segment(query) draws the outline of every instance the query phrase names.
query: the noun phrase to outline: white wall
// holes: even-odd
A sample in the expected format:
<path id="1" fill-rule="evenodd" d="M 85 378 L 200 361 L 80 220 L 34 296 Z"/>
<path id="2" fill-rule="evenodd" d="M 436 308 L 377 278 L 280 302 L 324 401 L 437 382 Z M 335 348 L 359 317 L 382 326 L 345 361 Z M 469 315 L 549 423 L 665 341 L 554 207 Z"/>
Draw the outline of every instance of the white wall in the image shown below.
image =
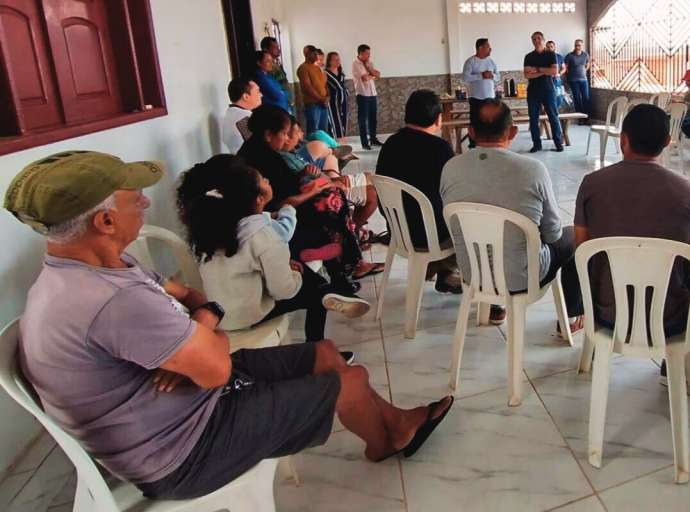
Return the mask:
<path id="1" fill-rule="evenodd" d="M 255 42 L 255 47 L 259 49 L 261 39 L 267 35 L 266 27 L 270 25 L 273 18 L 280 23 L 283 58 L 283 65 L 288 77 L 293 77 L 291 38 L 291 28 L 285 16 L 285 0 L 251 0 L 252 19 Z"/>
<path id="2" fill-rule="evenodd" d="M 226 89 L 230 74 L 226 37 L 220 1 L 214 0 L 151 0 L 159 56 L 169 114 L 165 117 L 117 128 L 0 157 L 0 193 L 3 197 L 8 183 L 20 169 L 29 163 L 52 153 L 68 149 L 87 149 L 112 153 L 126 160 L 158 159 L 166 162 L 169 172 L 158 185 L 147 192 L 153 201 L 147 221 L 169 227 L 176 226 L 172 191 L 177 174 L 194 163 L 204 160 L 220 150 L 219 120 L 227 106 Z M 22 312 L 27 290 L 39 271 L 43 248 L 43 239 L 17 221 L 5 210 L 0 210 L 0 223 L 0 326 Z M 4 393 L 0 394 L 0 471 L 8 466 L 19 451 L 39 430 L 37 424 L 9 400 Z"/>
<path id="3" fill-rule="evenodd" d="M 303 61 L 302 48 L 307 44 L 313 44 L 326 52 L 337 51 L 343 60 L 346 75 L 351 75 L 350 65 L 356 54 L 358 44 L 368 44 L 372 49 L 372 60 L 384 76 L 406 76 L 444 74 L 448 73 L 446 7 L 446 0 L 350 0 L 342 2 L 335 2 L 328 0 L 286 0 L 284 13 L 290 26 L 294 70 Z"/>
<path id="4" fill-rule="evenodd" d="M 576 0 L 576 12 L 567 14 L 457 14 L 461 57 L 463 61 L 475 53 L 475 40 L 481 37 L 489 37 L 493 49 L 492 56 L 500 70 L 522 70 L 524 55 L 533 50 L 530 37 L 535 30 L 543 32 L 547 40 L 554 40 L 558 52 L 565 56 L 573 47 L 574 40 L 579 38 L 587 40 L 586 11 L 586 0 Z"/>

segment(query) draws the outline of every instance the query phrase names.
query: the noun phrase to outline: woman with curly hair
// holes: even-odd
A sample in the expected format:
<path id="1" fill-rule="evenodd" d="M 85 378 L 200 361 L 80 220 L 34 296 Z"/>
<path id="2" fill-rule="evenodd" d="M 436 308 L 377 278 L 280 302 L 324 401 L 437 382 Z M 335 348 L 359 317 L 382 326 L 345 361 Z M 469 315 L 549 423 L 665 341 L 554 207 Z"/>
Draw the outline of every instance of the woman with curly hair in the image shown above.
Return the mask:
<path id="1" fill-rule="evenodd" d="M 267 211 L 274 211 L 284 204 L 295 206 L 299 222 L 291 246 L 293 258 L 305 260 L 300 256 L 304 249 L 313 249 L 338 243 L 342 250 L 339 258 L 323 261 L 332 281 L 344 287 L 350 287 L 347 276 L 351 274 L 357 279 L 383 271 L 383 264 L 366 262 L 362 257 L 357 240 L 353 233 L 348 204 L 342 191 L 333 181 L 317 179 L 305 186 L 301 185 L 299 176 L 291 170 L 280 154 L 288 138 L 291 125 L 290 116 L 282 109 L 268 105 L 262 105 L 253 111 L 248 126 L 253 135 L 243 145 L 238 154 L 270 181 L 274 192 L 273 198 L 266 206 Z M 337 201 L 334 195 L 338 195 L 342 201 Z M 312 172 L 319 173 L 315 166 Z"/>
<path id="2" fill-rule="evenodd" d="M 337 311 L 350 318 L 363 316 L 371 306 L 359 297 L 339 294 L 320 276 L 307 267 L 290 259 L 288 244 L 296 226 L 295 209 L 288 205 L 272 215 L 263 211 L 274 195 L 269 181 L 258 172 L 231 155 L 217 155 L 206 162 L 195 166 L 183 175 L 178 190 L 178 203 L 181 219 L 187 229 L 188 241 L 199 262 L 205 292 L 210 299 L 218 302 L 228 311 L 220 326 L 227 330 L 244 329 L 291 311 L 306 309 L 305 332 L 307 342 L 323 340 L 327 310 Z"/>

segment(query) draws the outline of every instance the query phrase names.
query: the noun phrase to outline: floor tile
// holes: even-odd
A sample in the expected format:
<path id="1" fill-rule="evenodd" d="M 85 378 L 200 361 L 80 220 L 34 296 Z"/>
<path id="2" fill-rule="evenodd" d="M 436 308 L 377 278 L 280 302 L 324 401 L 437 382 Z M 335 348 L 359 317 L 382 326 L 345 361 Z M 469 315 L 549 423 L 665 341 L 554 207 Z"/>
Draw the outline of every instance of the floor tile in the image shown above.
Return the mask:
<path id="1" fill-rule="evenodd" d="M 19 473 L 31 470 L 34 470 L 41 464 L 56 445 L 54 439 L 45 430 L 30 447 L 27 452 L 23 455 L 21 459 L 11 470 L 12 473 Z"/>
<path id="2" fill-rule="evenodd" d="M 315 512 L 326 511 L 341 512 L 369 511 L 400 512 L 405 511 L 399 467 L 397 460 L 392 459 L 383 463 L 373 464 L 365 460 L 363 454 L 364 444 L 348 431 L 332 434 L 326 446 L 308 450 L 294 457 L 297 470 L 303 483 L 299 488 L 288 482 L 280 483 L 276 489 L 276 498 L 279 512 Z"/>
<path id="3" fill-rule="evenodd" d="M 589 497 L 551 510 L 548 512 L 606 512 L 606 510 L 596 496 L 591 496 Z"/>
<path id="4" fill-rule="evenodd" d="M 511 510 L 520 511 L 535 511 L 544 510 L 592 494 L 592 490 L 541 403 L 531 389 L 526 389 L 522 406 L 514 408 L 508 408 L 504 389 L 460 400 L 424 447 L 413 457 L 404 461 L 402 467 L 409 512 L 417 512 L 433 510 L 474 510 L 487 512 Z"/>
<path id="5" fill-rule="evenodd" d="M 31 470 L 23 473 L 17 473 L 7 476 L 0 484 L 0 510 L 5 510 L 8 505 L 32 477 L 33 473 Z"/>
<path id="6" fill-rule="evenodd" d="M 602 492 L 601 497 L 609 512 L 627 512 L 633 510 L 656 510 L 668 512 L 687 512 L 690 508 L 690 484 L 678 485 L 673 482 L 673 469 L 670 467 L 663 470 Z"/>
<path id="7" fill-rule="evenodd" d="M 407 340 L 400 335 L 385 337 L 385 345 L 392 395 L 395 404 L 402 407 L 411 407 L 434 400 L 449 393 L 450 368 L 454 325 L 418 331 L 416 340 Z M 507 382 L 506 347 L 501 335 L 495 327 L 473 327 L 469 331 L 466 339 L 461 367 L 460 384 L 456 393 L 456 397 L 464 397 L 487 391 L 505 387 Z M 504 391 L 506 402 L 508 391 Z"/>
<path id="8" fill-rule="evenodd" d="M 42 512 L 46 510 L 53 500 L 62 490 L 65 484 L 70 478 L 73 473 L 74 469 L 70 461 L 60 448 L 56 447 L 35 472 L 32 477 L 10 505 L 7 512 Z"/>
<path id="9" fill-rule="evenodd" d="M 664 467 L 673 462 L 667 390 L 658 384 L 658 367 L 651 361 L 620 357 L 612 361 L 611 381 L 609 393 L 602 466 L 599 470 L 588 463 L 588 431 L 591 375 L 579 375 L 574 371 L 532 380 L 539 394 L 596 489 L 600 490 Z"/>

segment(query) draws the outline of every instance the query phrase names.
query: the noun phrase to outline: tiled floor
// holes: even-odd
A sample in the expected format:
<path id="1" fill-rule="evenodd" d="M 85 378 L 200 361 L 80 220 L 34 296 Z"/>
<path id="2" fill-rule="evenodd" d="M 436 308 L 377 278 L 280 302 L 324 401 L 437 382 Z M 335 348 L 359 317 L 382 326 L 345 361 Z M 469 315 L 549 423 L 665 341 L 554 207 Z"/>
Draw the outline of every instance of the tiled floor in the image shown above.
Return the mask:
<path id="1" fill-rule="evenodd" d="M 528 310 L 523 405 L 517 408 L 507 408 L 505 331 L 495 327 L 470 328 L 463 358 L 459 399 L 448 417 L 415 458 L 372 464 L 363 460 L 363 444 L 336 422 L 333 434 L 325 446 L 309 450 L 295 457 L 302 481 L 300 488 L 280 479 L 276 483 L 277 509 L 282 512 L 341 511 L 532 511 L 559 510 L 565 512 L 663 510 L 669 512 L 687 512 L 690 508 L 690 485 L 673 485 L 673 459 L 666 389 L 657 384 L 658 368 L 652 361 L 617 358 L 613 362 L 603 468 L 595 469 L 588 464 L 586 454 L 590 376 L 575 373 L 582 335 L 576 337 L 577 348 L 570 348 L 555 336 L 555 311 L 548 297 Z M 327 334 L 345 348 L 355 351 L 358 362 L 368 367 L 376 390 L 403 408 L 425 403 L 446 393 L 452 333 L 460 298 L 436 293 L 431 285 L 426 285 L 416 340 L 403 338 L 405 275 L 405 261 L 397 261 L 386 295 L 383 321 L 376 322 L 373 309 L 366 317 L 352 322 L 330 314 Z M 0 511 L 70 511 L 74 484 L 71 466 L 62 453 L 47 437 L 40 440 L 28 456 L 0 486 Z M 595 157 L 584 158 L 587 128 L 572 128 L 573 146 L 561 154 L 546 152 L 537 155 L 548 165 L 565 224 L 572 222 L 577 189 L 584 175 L 599 166 Z M 376 153 L 369 152 L 348 166 L 347 171 L 374 169 Z M 369 278 L 360 293 L 375 305 L 379 280 Z M 512 148 L 522 152 L 530 148 L 529 135 L 522 130 Z M 386 248 L 376 245 L 370 256 L 383 262 Z M 301 338 L 301 318 L 293 319 L 293 337 Z M 382 219 L 378 216 L 372 223 L 374 231 L 382 230 Z"/>

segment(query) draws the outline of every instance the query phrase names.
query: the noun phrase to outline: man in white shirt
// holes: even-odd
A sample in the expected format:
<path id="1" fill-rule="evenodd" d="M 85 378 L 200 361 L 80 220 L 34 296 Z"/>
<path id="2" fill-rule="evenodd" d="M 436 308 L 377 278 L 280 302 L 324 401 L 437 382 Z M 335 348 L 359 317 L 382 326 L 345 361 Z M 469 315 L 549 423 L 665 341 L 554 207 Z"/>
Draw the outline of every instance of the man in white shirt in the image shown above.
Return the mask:
<path id="1" fill-rule="evenodd" d="M 251 134 L 247 127 L 248 120 L 252 111 L 262 103 L 262 95 L 258 86 L 254 81 L 240 77 L 231 81 L 228 86 L 228 93 L 231 103 L 228 108 L 222 123 L 222 139 L 230 154 L 237 154 L 245 140 L 249 138 Z"/>
<path id="2" fill-rule="evenodd" d="M 463 81 L 467 84 L 469 91 L 470 124 L 472 123 L 481 101 L 490 98 L 495 98 L 495 87 L 500 81 L 500 75 L 497 66 L 490 57 L 492 49 L 488 39 L 486 38 L 478 38 L 475 43 L 476 53 L 465 62 L 463 69 Z M 470 137 L 469 142 L 469 148 L 475 148 L 475 141 Z"/>
<path id="3" fill-rule="evenodd" d="M 358 109 L 358 120 L 361 143 L 363 148 L 367 150 L 371 149 L 371 145 L 380 146 L 383 144 L 376 138 L 377 120 L 377 96 L 375 80 L 380 78 L 381 75 L 379 71 L 375 69 L 370 57 L 371 51 L 369 45 L 363 44 L 358 47 L 358 54 L 352 65 L 352 74 L 357 101 Z"/>

